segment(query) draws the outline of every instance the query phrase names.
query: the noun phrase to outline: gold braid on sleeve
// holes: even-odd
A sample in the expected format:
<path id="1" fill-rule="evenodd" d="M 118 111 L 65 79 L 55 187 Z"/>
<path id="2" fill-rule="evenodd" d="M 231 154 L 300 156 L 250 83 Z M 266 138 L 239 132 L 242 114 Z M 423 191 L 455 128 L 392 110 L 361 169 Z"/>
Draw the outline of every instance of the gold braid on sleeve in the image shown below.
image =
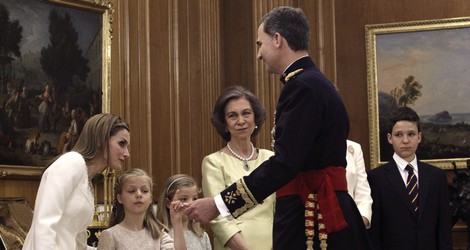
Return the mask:
<path id="1" fill-rule="evenodd" d="M 258 203 L 251 192 L 246 185 L 244 181 L 244 177 L 236 182 L 237 191 L 236 192 L 238 197 L 239 197 L 244 201 L 244 205 L 235 210 L 232 215 L 236 218 L 248 210 L 249 210 L 258 205 Z"/>

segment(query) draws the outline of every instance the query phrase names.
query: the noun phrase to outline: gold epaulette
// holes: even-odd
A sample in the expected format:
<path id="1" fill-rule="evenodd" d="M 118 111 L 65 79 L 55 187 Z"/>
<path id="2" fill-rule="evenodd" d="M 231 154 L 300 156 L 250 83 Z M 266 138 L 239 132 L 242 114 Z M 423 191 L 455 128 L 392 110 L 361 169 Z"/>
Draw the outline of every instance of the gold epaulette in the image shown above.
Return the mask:
<path id="1" fill-rule="evenodd" d="M 303 68 L 301 68 L 299 69 L 294 71 L 288 74 L 285 78 L 285 82 L 288 82 L 290 78 L 291 78 L 295 76 L 299 73 L 303 71 Z"/>

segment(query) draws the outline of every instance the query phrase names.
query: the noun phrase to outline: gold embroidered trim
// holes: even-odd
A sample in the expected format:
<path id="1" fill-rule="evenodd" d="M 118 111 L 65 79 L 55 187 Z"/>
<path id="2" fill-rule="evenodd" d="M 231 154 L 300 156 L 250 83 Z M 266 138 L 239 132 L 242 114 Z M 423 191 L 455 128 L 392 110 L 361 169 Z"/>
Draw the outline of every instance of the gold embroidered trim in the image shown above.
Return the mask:
<path id="1" fill-rule="evenodd" d="M 258 203 L 249 190 L 246 185 L 243 178 L 236 182 L 236 186 L 237 190 L 236 192 L 237 196 L 242 198 L 245 203 L 244 206 L 241 207 L 235 210 L 232 214 L 235 218 L 239 217 L 242 214 L 248 210 L 249 210 L 258 204 Z"/>
<path id="2" fill-rule="evenodd" d="M 236 192 L 232 191 L 228 192 L 225 196 L 225 199 L 226 203 L 230 204 L 234 204 L 236 201 L 238 196 L 240 196 L 238 192 L 238 189 Z"/>
<path id="3" fill-rule="evenodd" d="M 243 190 L 245 190 L 247 195 L 248 195 L 247 199 L 248 197 L 252 202 L 253 200 L 254 204 L 258 204 L 254 196 L 251 192 L 246 185 L 246 182 L 245 184 L 243 177 L 241 180 L 241 185 L 243 186 Z"/>
<path id="4" fill-rule="evenodd" d="M 291 78 L 299 73 L 303 71 L 302 67 L 301 69 L 296 70 L 288 74 L 285 78 L 285 82 L 288 82 L 290 78 Z"/>

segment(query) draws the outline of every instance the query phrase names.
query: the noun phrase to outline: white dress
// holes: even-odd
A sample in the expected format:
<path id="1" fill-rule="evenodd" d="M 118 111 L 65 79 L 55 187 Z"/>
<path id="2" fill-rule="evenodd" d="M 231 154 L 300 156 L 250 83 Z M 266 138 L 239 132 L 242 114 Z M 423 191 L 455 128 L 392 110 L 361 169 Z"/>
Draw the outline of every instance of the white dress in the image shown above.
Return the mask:
<path id="1" fill-rule="evenodd" d="M 190 230 L 185 230 L 184 232 L 184 236 L 187 249 L 188 250 L 212 250 L 212 247 L 207 233 L 205 231 L 202 236 L 198 236 L 197 234 Z M 169 235 L 174 238 L 174 234 L 173 229 L 170 229 Z"/>
<path id="2" fill-rule="evenodd" d="M 362 149 L 359 143 L 347 140 L 347 149 L 346 156 L 347 162 L 346 173 L 348 192 L 351 196 L 355 202 L 361 215 L 367 218 L 371 223 L 372 211 L 372 203 L 371 192 L 369 184 L 367 179 L 367 175 L 364 162 Z"/>
<path id="3" fill-rule="evenodd" d="M 78 152 L 69 152 L 59 157 L 52 165 L 50 165 L 46 170 L 42 176 L 35 203 L 33 219 L 31 227 L 27 235 L 23 248 L 25 250 L 45 250 L 81 249 L 93 248 L 87 246 L 87 237 L 86 230 L 93 220 L 94 204 L 94 198 L 89 184 L 87 170 L 83 157 Z"/>
<path id="4" fill-rule="evenodd" d="M 174 249 L 174 245 L 173 240 L 166 232 L 162 232 L 161 237 L 157 240 L 153 239 L 150 233 L 145 228 L 139 231 L 132 231 L 127 229 L 123 227 L 118 224 L 114 226 L 103 231 L 99 239 L 98 246 L 98 250 L 165 250 L 169 250 Z"/>

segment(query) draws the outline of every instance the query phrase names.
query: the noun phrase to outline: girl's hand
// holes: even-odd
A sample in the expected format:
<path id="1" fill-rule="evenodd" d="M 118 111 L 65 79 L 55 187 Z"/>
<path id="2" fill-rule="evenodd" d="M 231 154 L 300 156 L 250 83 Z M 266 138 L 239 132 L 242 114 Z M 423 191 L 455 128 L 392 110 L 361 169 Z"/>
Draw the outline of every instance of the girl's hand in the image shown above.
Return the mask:
<path id="1" fill-rule="evenodd" d="M 185 216 L 185 207 L 183 203 L 179 200 L 179 194 L 180 190 L 177 190 L 174 197 L 169 206 L 170 215 L 171 219 L 171 224 L 174 231 L 174 245 L 176 250 L 187 250 L 187 249 L 184 236 L 183 216 Z"/>
<path id="2" fill-rule="evenodd" d="M 182 221 L 182 219 L 185 214 L 185 208 L 184 203 L 180 202 L 178 198 L 178 194 L 180 190 L 177 190 L 172 202 L 170 204 L 170 208 L 169 206 L 171 221 L 172 219 L 173 223 L 178 221 Z"/>

